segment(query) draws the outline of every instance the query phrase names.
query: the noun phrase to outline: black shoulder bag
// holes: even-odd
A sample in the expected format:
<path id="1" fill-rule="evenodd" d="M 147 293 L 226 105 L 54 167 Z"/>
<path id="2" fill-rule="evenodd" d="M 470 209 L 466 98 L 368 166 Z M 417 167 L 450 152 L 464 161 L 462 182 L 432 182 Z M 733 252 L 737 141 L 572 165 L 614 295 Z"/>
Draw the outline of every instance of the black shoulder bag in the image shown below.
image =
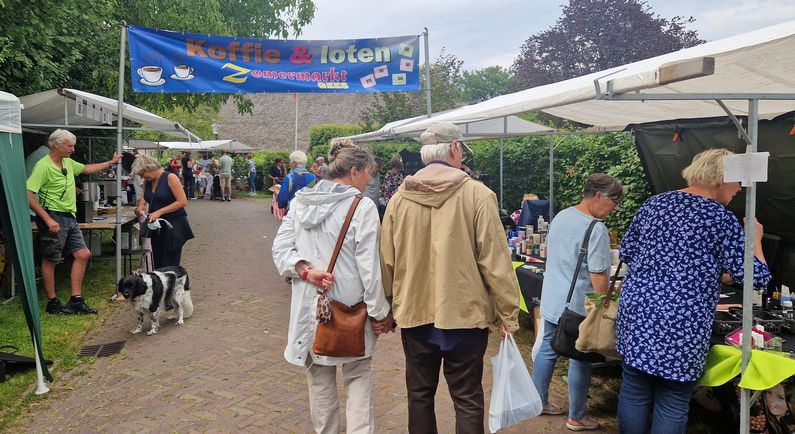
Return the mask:
<path id="1" fill-rule="evenodd" d="M 586 317 L 568 308 L 573 294 L 578 276 L 583 262 L 588 250 L 590 236 L 598 220 L 593 220 L 586 231 L 585 236 L 580 249 L 580 254 L 578 260 L 569 290 L 565 308 L 558 322 L 558 326 L 551 340 L 551 346 L 553 350 L 562 356 L 577 360 L 591 362 L 600 362 L 605 360 L 605 357 L 600 354 L 594 352 L 586 353 L 579 351 L 574 347 L 579 336 L 579 325 Z"/>

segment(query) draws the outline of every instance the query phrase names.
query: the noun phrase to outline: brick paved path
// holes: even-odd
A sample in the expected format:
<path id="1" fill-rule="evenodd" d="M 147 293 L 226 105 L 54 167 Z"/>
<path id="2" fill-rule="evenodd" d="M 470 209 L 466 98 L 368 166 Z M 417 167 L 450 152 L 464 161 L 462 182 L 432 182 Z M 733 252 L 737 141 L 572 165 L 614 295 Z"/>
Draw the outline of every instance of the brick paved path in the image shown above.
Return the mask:
<path id="1" fill-rule="evenodd" d="M 188 243 L 182 261 L 190 273 L 195 313 L 181 328 L 168 322 L 155 337 L 128 334 L 135 324 L 134 314 L 125 303 L 103 312 L 103 324 L 87 337 L 86 344 L 128 340 L 121 355 L 82 364 L 65 376 L 55 373 L 57 379 L 47 397 L 33 406 L 23 429 L 29 432 L 220 432 L 311 433 L 305 375 L 301 368 L 288 364 L 283 358 L 289 313 L 290 289 L 277 274 L 270 255 L 270 247 L 277 228 L 264 200 L 239 199 L 229 203 L 199 200 L 191 202 L 188 210 L 196 238 Z M 374 359 L 377 433 L 405 432 L 407 417 L 404 378 L 404 359 L 398 334 L 391 334 L 380 340 Z M 565 417 L 540 417 L 513 428 L 508 432 L 565 432 Z M 454 432 L 452 404 L 442 377 L 437 401 L 439 432 Z M 491 369 L 487 362 L 484 388 L 488 397 L 491 390 Z M 492 336 L 487 357 L 495 354 L 499 341 Z"/>

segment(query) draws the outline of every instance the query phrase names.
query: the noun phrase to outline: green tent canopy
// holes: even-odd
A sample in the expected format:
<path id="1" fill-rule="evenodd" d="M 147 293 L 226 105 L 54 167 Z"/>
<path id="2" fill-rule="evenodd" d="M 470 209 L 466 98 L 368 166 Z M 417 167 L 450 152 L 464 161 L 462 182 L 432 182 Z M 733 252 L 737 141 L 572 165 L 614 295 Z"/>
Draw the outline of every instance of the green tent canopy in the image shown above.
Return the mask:
<path id="1" fill-rule="evenodd" d="M 36 353 L 38 380 L 37 394 L 46 393 L 48 390 L 42 378 L 53 381 L 43 361 L 41 330 L 34 268 L 32 232 L 27 199 L 26 180 L 21 125 L 21 112 L 19 99 L 11 94 L 0 91 L 0 222 L 2 226 L 3 235 L 8 247 L 7 254 L 12 257 L 18 285 L 24 288 L 21 299 L 24 312 Z"/>

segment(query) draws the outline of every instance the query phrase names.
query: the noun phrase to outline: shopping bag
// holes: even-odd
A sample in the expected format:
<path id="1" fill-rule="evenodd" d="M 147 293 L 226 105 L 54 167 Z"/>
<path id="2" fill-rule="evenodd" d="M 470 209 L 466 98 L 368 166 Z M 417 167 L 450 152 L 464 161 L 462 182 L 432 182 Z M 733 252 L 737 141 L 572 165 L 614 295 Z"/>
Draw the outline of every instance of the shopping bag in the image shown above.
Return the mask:
<path id="1" fill-rule="evenodd" d="M 578 335 L 575 345 L 576 350 L 587 353 L 591 352 L 599 354 L 608 358 L 621 360 L 622 356 L 616 351 L 616 322 L 618 315 L 618 304 L 616 288 L 618 278 L 623 262 L 619 262 L 606 295 L 600 296 L 589 292 L 585 304 L 586 316 L 578 326 Z"/>
<path id="2" fill-rule="evenodd" d="M 508 335 L 502 342 L 497 356 L 492 357 L 493 373 L 493 386 L 489 409 L 489 429 L 491 433 L 511 426 L 521 421 L 541 415 L 542 407 L 541 399 L 533 383 L 519 350 L 514 341 L 512 334 Z"/>
<path id="3" fill-rule="evenodd" d="M 616 350 L 616 321 L 618 314 L 618 303 L 607 298 L 598 302 L 588 299 L 585 303 L 586 316 L 579 326 L 579 335 L 576 342 L 576 350 L 583 352 L 595 352 L 612 359 L 621 359 L 622 357 Z"/>

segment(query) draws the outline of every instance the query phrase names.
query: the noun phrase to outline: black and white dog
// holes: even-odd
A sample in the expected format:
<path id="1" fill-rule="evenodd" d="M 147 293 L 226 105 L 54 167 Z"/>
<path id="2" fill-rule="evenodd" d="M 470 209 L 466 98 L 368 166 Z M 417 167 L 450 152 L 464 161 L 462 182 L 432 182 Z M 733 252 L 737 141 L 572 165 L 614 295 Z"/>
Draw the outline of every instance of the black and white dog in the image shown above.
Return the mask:
<path id="1" fill-rule="evenodd" d="M 146 334 L 150 336 L 158 333 L 160 316 L 166 311 L 176 306 L 177 312 L 176 317 L 172 316 L 167 319 L 177 319 L 176 325 L 182 325 L 185 318 L 192 317 L 193 307 L 189 289 L 189 279 L 186 270 L 180 266 L 170 266 L 157 269 L 150 273 L 140 273 L 127 276 L 118 281 L 118 292 L 123 295 L 125 299 L 129 300 L 138 315 L 138 326 L 130 332 L 135 335 L 143 330 L 144 314 L 148 312 L 151 319 L 151 328 Z"/>

